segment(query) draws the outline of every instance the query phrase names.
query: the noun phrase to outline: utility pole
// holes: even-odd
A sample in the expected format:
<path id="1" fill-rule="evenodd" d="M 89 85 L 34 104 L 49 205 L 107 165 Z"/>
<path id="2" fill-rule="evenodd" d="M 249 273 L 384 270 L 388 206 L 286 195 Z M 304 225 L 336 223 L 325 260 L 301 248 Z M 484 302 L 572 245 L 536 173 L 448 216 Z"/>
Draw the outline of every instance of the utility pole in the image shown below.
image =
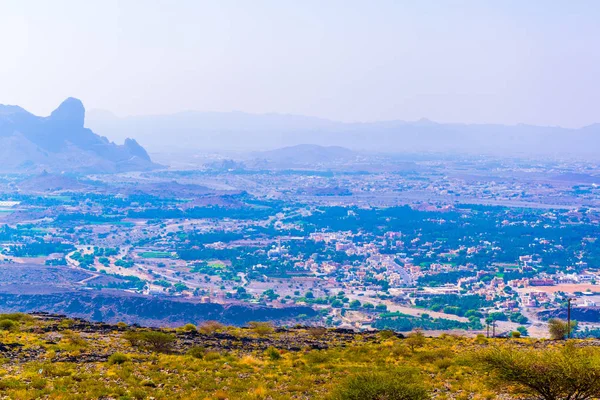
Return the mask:
<path id="1" fill-rule="evenodd" d="M 495 334 L 496 322 L 494 319 L 492 322 L 492 328 L 493 330 L 492 337 L 495 337 Z"/>
<path id="2" fill-rule="evenodd" d="M 567 339 L 570 339 L 571 337 L 571 304 L 572 298 L 568 297 L 570 298 L 567 298 L 567 307 L 568 305 L 567 312 Z"/>
<path id="3" fill-rule="evenodd" d="M 489 338 L 489 327 L 490 325 L 489 320 L 486 319 L 486 326 L 487 330 L 486 337 Z"/>

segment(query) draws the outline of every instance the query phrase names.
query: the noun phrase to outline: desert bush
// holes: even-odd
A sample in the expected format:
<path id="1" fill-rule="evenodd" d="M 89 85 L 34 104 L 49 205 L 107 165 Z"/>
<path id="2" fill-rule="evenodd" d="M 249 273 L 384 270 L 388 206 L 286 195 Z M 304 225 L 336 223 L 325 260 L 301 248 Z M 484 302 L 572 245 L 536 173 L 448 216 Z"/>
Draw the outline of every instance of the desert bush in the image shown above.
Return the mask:
<path id="1" fill-rule="evenodd" d="M 600 355 L 596 349 L 590 348 L 577 348 L 569 344 L 561 347 L 541 349 L 527 349 L 508 347 L 497 347 L 483 351 L 476 356 L 483 369 L 495 378 L 493 384 L 501 383 L 522 395 L 547 400 L 569 399 L 576 400 L 583 400 L 600 397 Z"/>
<path id="2" fill-rule="evenodd" d="M 62 336 L 61 342 L 63 342 L 67 345 L 74 348 L 78 348 L 87 347 L 88 344 L 86 340 L 77 332 L 72 331 L 68 330 L 63 333 L 63 338 Z"/>
<path id="3" fill-rule="evenodd" d="M 434 362 L 434 365 L 441 370 L 445 370 L 447 369 L 454 364 L 454 361 L 452 359 L 448 358 L 441 358 L 443 359 L 438 359 L 438 360 Z"/>
<path id="4" fill-rule="evenodd" d="M 307 353 L 304 356 L 306 360 L 309 364 L 319 364 L 324 363 L 330 359 L 329 355 L 326 351 L 316 350 L 312 350 Z"/>
<path id="5" fill-rule="evenodd" d="M 570 330 L 566 322 L 559 319 L 553 318 L 548 321 L 548 327 L 550 335 L 553 340 L 560 340 L 565 339 L 570 331 L 572 332 L 576 326 L 577 323 L 575 321 L 571 321 Z"/>
<path id="6" fill-rule="evenodd" d="M 138 400 L 142 400 L 147 398 L 148 397 L 146 392 L 143 390 L 139 388 L 134 388 L 130 390 L 129 396 L 132 398 Z"/>
<path id="7" fill-rule="evenodd" d="M 266 349 L 264 354 L 272 361 L 276 361 L 282 358 L 280 353 L 275 347 L 271 346 L 270 347 Z"/>
<path id="8" fill-rule="evenodd" d="M 255 322 L 249 322 L 249 324 L 248 324 L 252 331 L 260 336 L 263 336 L 272 333 L 274 330 L 273 325 L 269 322 L 257 322 L 253 321 Z"/>
<path id="9" fill-rule="evenodd" d="M 109 364 L 116 364 L 118 365 L 123 364 L 128 361 L 129 361 L 129 357 L 125 354 L 116 352 L 109 356 L 108 361 Z"/>
<path id="10" fill-rule="evenodd" d="M 408 357 L 412 355 L 412 353 L 406 344 L 395 343 L 392 348 L 391 347 L 390 354 L 394 357 Z"/>
<path id="11" fill-rule="evenodd" d="M 378 336 L 383 340 L 386 340 L 396 336 L 395 332 L 391 330 L 382 330 L 378 332 Z"/>
<path id="12" fill-rule="evenodd" d="M 30 383 L 30 387 L 35 389 L 40 390 L 44 389 L 47 385 L 47 380 L 39 377 L 35 377 L 37 378 L 32 379 Z"/>
<path id="13" fill-rule="evenodd" d="M 198 329 L 201 333 L 206 334 L 214 333 L 215 332 L 222 331 L 225 327 L 224 325 L 216 321 L 205 321 L 200 325 Z"/>
<path id="14" fill-rule="evenodd" d="M 433 350 L 427 350 L 416 353 L 414 357 L 418 362 L 422 364 L 435 362 L 439 360 L 446 359 L 451 359 L 454 355 L 451 350 L 447 349 L 435 349 Z"/>
<path id="15" fill-rule="evenodd" d="M 68 329 L 72 327 L 75 323 L 75 320 L 67 318 L 62 320 L 61 320 L 57 327 L 64 329 Z"/>
<path id="16" fill-rule="evenodd" d="M 510 337 L 515 338 L 520 338 L 521 336 L 521 332 L 517 331 L 513 331 L 510 333 Z"/>
<path id="17" fill-rule="evenodd" d="M 136 347 L 140 347 L 157 352 L 168 352 L 170 351 L 175 340 L 174 335 L 158 331 L 138 331 L 136 332 L 133 331 L 125 333 L 124 338 L 129 341 L 132 346 Z"/>
<path id="18" fill-rule="evenodd" d="M 414 377 L 409 374 L 384 373 L 380 372 L 378 373 L 365 373 L 352 376 L 347 379 L 338 386 L 334 391 L 331 397 L 332 400 L 421 400 L 428 399 L 429 396 L 425 388 L 413 381 Z"/>
<path id="19" fill-rule="evenodd" d="M 195 358 L 200 359 L 204 358 L 205 352 L 206 352 L 204 348 L 200 346 L 193 346 L 188 350 L 186 354 Z"/>
<path id="20" fill-rule="evenodd" d="M 408 335 L 405 341 L 408 347 L 414 352 L 416 348 L 418 348 L 423 347 L 426 341 L 425 337 L 422 331 L 420 330 L 416 330 L 416 331 Z"/>
<path id="21" fill-rule="evenodd" d="M 324 327 L 309 327 L 307 330 L 310 335 L 315 338 L 321 338 L 327 333 L 327 329 Z"/>
<path id="22" fill-rule="evenodd" d="M 7 331 L 13 331 L 18 329 L 19 324 L 13 320 L 9 319 L 3 319 L 1 320 L 0 321 L 0 330 Z"/>
<path id="23" fill-rule="evenodd" d="M 2 313 L 4 314 L 0 314 L 0 320 L 4 320 L 21 321 L 28 321 L 33 320 L 33 317 L 27 314 L 23 313 Z"/>
<path id="24" fill-rule="evenodd" d="M 484 344 L 488 343 L 488 338 L 486 338 L 486 336 L 482 334 L 478 334 L 475 339 L 475 343 L 480 344 Z"/>
<path id="25" fill-rule="evenodd" d="M 193 324 L 189 323 L 185 325 L 180 329 L 183 330 L 185 332 L 197 332 L 197 327 Z"/>
<path id="26" fill-rule="evenodd" d="M 221 358 L 221 354 L 218 352 L 214 351 L 210 351 L 210 352 L 205 353 L 204 358 L 206 361 L 213 361 L 217 360 Z"/>
<path id="27" fill-rule="evenodd" d="M 130 343 L 131 346 L 135 347 L 139 347 L 142 345 L 140 333 L 138 332 L 132 331 L 128 331 L 123 334 L 123 338 Z"/>
<path id="28" fill-rule="evenodd" d="M 19 389 L 23 388 L 24 384 L 18 379 L 12 377 L 8 377 L 6 378 L 0 379 L 0 391 L 4 391 L 10 389 Z"/>

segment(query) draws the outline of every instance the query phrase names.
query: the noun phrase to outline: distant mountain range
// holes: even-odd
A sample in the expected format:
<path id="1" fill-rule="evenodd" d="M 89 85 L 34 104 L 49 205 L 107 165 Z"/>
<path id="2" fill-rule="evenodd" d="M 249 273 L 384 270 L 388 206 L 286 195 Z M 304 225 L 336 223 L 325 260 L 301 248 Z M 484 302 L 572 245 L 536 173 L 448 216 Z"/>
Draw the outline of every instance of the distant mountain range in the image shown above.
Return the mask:
<path id="1" fill-rule="evenodd" d="M 462 124 L 450 124 L 438 123 L 424 119 L 415 122 L 391 121 L 360 123 L 343 123 L 318 118 L 292 115 L 202 112 L 185 112 L 167 115 L 130 117 L 120 118 L 109 113 L 96 111 L 89 116 L 88 124 L 95 130 L 116 140 L 131 134 L 155 152 L 167 147 L 173 149 L 215 150 L 219 149 L 252 151 L 267 150 L 308 143 L 325 146 L 343 146 L 351 149 L 381 152 L 430 152 L 484 154 L 511 156 L 571 156 L 597 159 L 600 142 L 600 123 L 577 129 L 526 125 Z"/>
<path id="2" fill-rule="evenodd" d="M 123 145 L 118 145 L 84 127 L 85 110 L 81 100 L 69 98 L 47 117 L 38 117 L 18 106 L 0 105 L 0 171 L 24 171 L 113 172 L 137 170 L 145 170 L 157 167 L 151 160 L 146 151 L 133 139 L 126 138 Z"/>

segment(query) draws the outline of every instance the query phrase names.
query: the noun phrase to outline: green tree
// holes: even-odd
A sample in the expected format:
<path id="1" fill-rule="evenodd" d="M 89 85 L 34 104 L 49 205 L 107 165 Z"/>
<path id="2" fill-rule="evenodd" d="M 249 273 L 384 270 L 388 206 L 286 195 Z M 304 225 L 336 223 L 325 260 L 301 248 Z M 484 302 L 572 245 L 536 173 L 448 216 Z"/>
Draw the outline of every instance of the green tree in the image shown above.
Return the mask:
<path id="1" fill-rule="evenodd" d="M 339 299 L 335 299 L 337 300 L 332 301 L 331 306 L 334 308 L 341 308 L 343 307 L 343 303 Z"/>
<path id="2" fill-rule="evenodd" d="M 522 335 L 520 336 L 524 336 L 524 337 L 529 335 L 527 330 L 525 326 L 518 326 L 516 330 Z"/>
<path id="3" fill-rule="evenodd" d="M 138 331 L 140 332 L 130 331 L 125 334 L 124 338 L 129 341 L 132 346 L 145 348 L 157 352 L 170 352 L 172 346 L 176 339 L 174 335 L 158 331 Z"/>
<path id="4" fill-rule="evenodd" d="M 278 298 L 280 296 L 272 289 L 268 289 L 263 292 L 263 296 L 267 298 L 272 301 Z"/>
<path id="5" fill-rule="evenodd" d="M 425 337 L 422 331 L 418 329 L 414 332 L 410 334 L 409 334 L 407 338 L 405 339 L 406 343 L 413 352 L 414 352 L 416 348 L 418 348 L 422 347 L 425 343 Z"/>

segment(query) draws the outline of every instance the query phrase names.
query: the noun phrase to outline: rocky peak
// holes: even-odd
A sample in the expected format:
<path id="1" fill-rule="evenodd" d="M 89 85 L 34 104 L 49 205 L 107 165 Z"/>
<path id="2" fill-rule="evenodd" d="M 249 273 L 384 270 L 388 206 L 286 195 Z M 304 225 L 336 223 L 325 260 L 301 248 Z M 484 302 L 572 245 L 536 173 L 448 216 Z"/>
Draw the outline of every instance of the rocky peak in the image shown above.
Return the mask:
<path id="1" fill-rule="evenodd" d="M 46 169 L 51 173 L 62 171 L 87 171 L 102 172 L 144 170 L 156 168 L 143 148 L 135 140 L 129 140 L 123 145 L 118 145 L 84 127 L 85 109 L 81 101 L 74 98 L 68 98 L 48 117 L 38 117 L 16 106 L 0 106 L 0 156 L 2 160 L 0 170 L 5 171 L 20 170 L 24 168 L 39 171 Z"/>
<path id="2" fill-rule="evenodd" d="M 70 97 L 61 103 L 59 107 L 51 113 L 49 119 L 54 122 L 55 122 L 75 128 L 83 128 L 85 116 L 85 109 L 82 102 L 78 99 Z"/>
<path id="3" fill-rule="evenodd" d="M 147 161 L 150 161 L 150 158 L 146 151 L 135 139 L 127 138 L 124 143 L 124 146 L 129 150 L 131 154 L 140 158 Z"/>

